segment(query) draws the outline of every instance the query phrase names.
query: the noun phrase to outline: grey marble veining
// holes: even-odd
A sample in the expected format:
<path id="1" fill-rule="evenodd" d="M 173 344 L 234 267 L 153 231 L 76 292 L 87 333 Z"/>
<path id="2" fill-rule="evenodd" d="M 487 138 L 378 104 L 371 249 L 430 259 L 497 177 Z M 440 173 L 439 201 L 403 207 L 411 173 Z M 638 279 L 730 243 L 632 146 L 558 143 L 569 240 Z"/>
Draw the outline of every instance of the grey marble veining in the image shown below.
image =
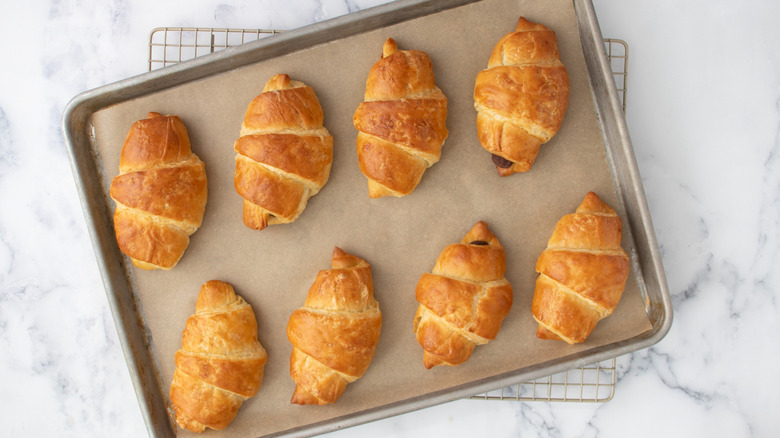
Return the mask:
<path id="1" fill-rule="evenodd" d="M 775 369 L 780 359 L 780 344 L 773 335 L 780 330 L 780 31 L 780 4 L 770 0 L 676 1 L 594 0 L 604 36 L 625 39 L 631 48 L 627 119 L 672 295 L 675 317 L 670 333 L 655 346 L 618 358 L 616 397 L 604 404 L 521 403 L 462 400 L 333 433 L 332 437 L 395 436 L 537 436 L 541 437 L 678 436 L 770 437 L 780 433 L 780 377 Z M 4 60 L 0 73 L 0 395 L 0 436 L 143 436 L 147 435 L 107 304 L 60 130 L 62 112 L 70 98 L 83 91 L 145 72 L 149 31 L 158 26 L 192 26 L 290 29 L 383 3 L 378 0 L 291 0 L 190 2 L 37 0 L 0 6 L 0 36 Z"/>

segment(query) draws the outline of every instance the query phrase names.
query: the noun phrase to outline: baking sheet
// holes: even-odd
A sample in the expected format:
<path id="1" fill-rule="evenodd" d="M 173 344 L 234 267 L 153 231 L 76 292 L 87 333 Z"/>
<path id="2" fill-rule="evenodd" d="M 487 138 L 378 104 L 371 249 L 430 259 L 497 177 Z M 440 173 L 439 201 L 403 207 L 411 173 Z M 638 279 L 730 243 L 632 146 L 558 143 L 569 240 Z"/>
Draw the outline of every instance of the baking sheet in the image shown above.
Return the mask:
<path id="1" fill-rule="evenodd" d="M 584 357 L 652 330 L 636 271 L 632 273 L 620 304 L 613 315 L 601 322 L 586 343 L 576 346 L 537 340 L 530 308 L 535 276 L 533 267 L 559 217 L 574 210 L 589 189 L 597 193 L 626 219 L 605 153 L 604 139 L 594 106 L 573 3 L 561 0 L 544 2 L 488 0 L 322 44 L 110 106 L 93 114 L 97 160 L 107 204 L 107 189 L 118 167 L 119 152 L 130 124 L 152 111 L 179 115 L 188 128 L 194 150 L 206 164 L 209 181 L 209 199 L 203 223 L 178 266 L 169 272 L 127 269 L 132 291 L 136 294 L 160 372 L 160 384 L 165 400 L 173 371 L 173 353 L 179 348 L 185 320 L 193 311 L 200 284 L 213 278 L 228 281 L 256 309 L 260 339 L 270 355 L 264 385 L 257 396 L 247 402 L 226 433 L 232 436 L 260 436 L 288 431 L 320 431 L 349 424 L 363 413 L 377 411 L 389 413 L 446 400 L 451 390 L 551 364 L 565 357 Z M 334 162 L 329 181 L 294 224 L 272 226 L 261 232 L 249 230 L 241 221 L 241 200 L 233 188 L 233 147 L 246 106 L 273 74 L 283 72 L 314 87 L 324 109 L 325 124 L 334 136 Z M 366 182 L 357 165 L 351 116 L 362 99 L 367 72 L 380 55 L 382 42 L 392 36 L 402 49 L 422 49 L 431 55 L 437 83 L 449 100 L 448 128 L 450 132 L 439 163 L 427 170 L 417 191 L 404 198 L 368 199 Z M 474 79 L 500 37 L 513 29 L 520 14 L 556 30 L 562 59 L 569 71 L 571 83 L 570 104 L 560 133 L 543 148 L 531 172 L 499 179 L 487 152 L 478 145 L 472 97 Z M 337 404 L 323 407 L 293 406 L 289 402 L 294 384 L 288 374 L 290 350 L 285 331 L 288 314 L 301 305 L 317 271 L 328 267 L 334 245 L 367 259 L 373 266 L 375 294 L 384 314 L 382 334 L 374 361 L 362 379 L 350 385 Z M 485 220 L 507 249 L 507 276 L 515 291 L 515 303 L 496 341 L 477 348 L 469 361 L 458 367 L 439 367 L 425 371 L 411 325 L 415 310 L 414 286 L 422 273 L 429 272 L 442 248 L 459 240 L 479 220 Z M 637 254 L 629 227 L 625 227 L 624 247 L 634 258 Z"/>

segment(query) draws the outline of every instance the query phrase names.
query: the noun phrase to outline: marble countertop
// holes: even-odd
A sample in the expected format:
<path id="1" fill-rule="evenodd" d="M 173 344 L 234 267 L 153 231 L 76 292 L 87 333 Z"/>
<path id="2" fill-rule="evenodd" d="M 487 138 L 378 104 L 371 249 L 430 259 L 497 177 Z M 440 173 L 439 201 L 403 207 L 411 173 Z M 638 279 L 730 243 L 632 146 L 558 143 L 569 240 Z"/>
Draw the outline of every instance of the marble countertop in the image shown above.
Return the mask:
<path id="1" fill-rule="evenodd" d="M 770 0 L 675 1 L 593 0 L 604 36 L 626 40 L 630 48 L 627 121 L 663 259 L 674 308 L 674 322 L 667 336 L 654 346 L 617 358 L 615 398 L 605 403 L 492 402 L 461 400 L 332 433 L 332 437 L 393 436 L 541 436 L 548 437 L 601 436 L 776 436 L 780 428 L 780 375 L 775 368 L 780 361 L 780 343 L 771 335 L 780 331 L 780 26 L 780 3 Z M 380 4 L 383 0 L 149 1 L 82 2 L 73 0 L 35 0 L 5 4 L 0 15 L 3 66 L 0 70 L 0 422 L 1 437 L 70 436 L 147 436 L 106 298 L 71 171 L 60 123 L 65 104 L 80 92 L 145 72 L 148 34 L 156 26 L 176 26 L 291 29 Z"/>

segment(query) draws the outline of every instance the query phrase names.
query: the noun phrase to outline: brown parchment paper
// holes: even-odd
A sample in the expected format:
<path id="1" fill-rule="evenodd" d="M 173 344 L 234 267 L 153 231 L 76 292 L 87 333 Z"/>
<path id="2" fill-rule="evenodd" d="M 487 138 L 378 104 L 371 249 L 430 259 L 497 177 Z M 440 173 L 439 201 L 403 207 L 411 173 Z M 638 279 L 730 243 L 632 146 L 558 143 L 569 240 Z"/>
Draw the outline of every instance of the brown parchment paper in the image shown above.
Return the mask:
<path id="1" fill-rule="evenodd" d="M 253 307 L 258 319 L 259 338 L 269 354 L 264 383 L 258 395 L 246 402 L 233 423 L 224 432 L 209 431 L 209 436 L 261 436 L 331 420 L 380 406 L 419 399 L 433 393 L 633 337 L 651 328 L 635 278 L 632 274 L 616 311 L 600 323 L 585 344 L 570 346 L 562 342 L 537 340 L 530 309 L 536 275 L 533 267 L 560 216 L 574 211 L 588 190 L 596 192 L 625 219 L 613 185 L 588 80 L 574 9 L 571 0 L 535 1 L 487 0 L 333 42 L 319 45 L 107 108 L 93 115 L 99 157 L 106 172 L 103 183 L 107 189 L 117 172 L 121 147 L 130 125 L 151 111 L 179 115 L 188 128 L 193 150 L 206 164 L 209 194 L 204 220 L 179 264 L 171 271 L 141 271 L 128 264 L 152 339 L 166 396 L 174 369 L 174 358 L 187 317 L 193 313 L 200 285 L 213 278 L 228 281 Z M 278 72 L 312 85 L 323 107 L 326 126 L 334 137 L 334 160 L 328 184 L 310 202 L 300 218 L 292 224 L 275 225 L 257 233 L 242 224 L 242 199 L 234 192 L 234 145 L 247 104 L 261 91 L 266 81 Z M 403 198 L 368 199 L 366 180 L 358 168 L 352 115 L 362 99 L 369 68 L 379 59 L 385 38 L 393 37 L 401 49 L 425 50 L 432 58 L 437 84 L 448 98 L 448 136 L 439 163 L 428 169 L 416 191 Z M 499 178 L 487 152 L 480 147 L 476 134 L 473 90 L 476 73 L 485 67 L 492 48 L 503 35 L 513 30 L 520 15 L 556 30 L 562 58 L 571 80 L 570 103 L 560 132 L 543 147 L 531 172 Z M 382 333 L 373 363 L 361 379 L 349 385 L 339 401 L 331 406 L 299 406 L 289 403 L 295 385 L 289 375 L 290 346 L 285 333 L 290 312 L 301 306 L 318 270 L 329 268 L 334 245 L 366 259 L 372 266 L 376 297 L 383 313 Z M 419 276 L 431 270 L 442 248 L 461 239 L 478 220 L 485 220 L 507 250 L 507 277 L 514 289 L 514 305 L 495 342 L 476 348 L 471 358 L 461 366 L 423 369 L 422 352 L 411 329 L 417 304 L 414 293 Z M 631 254 L 632 238 L 624 233 L 623 246 Z"/>

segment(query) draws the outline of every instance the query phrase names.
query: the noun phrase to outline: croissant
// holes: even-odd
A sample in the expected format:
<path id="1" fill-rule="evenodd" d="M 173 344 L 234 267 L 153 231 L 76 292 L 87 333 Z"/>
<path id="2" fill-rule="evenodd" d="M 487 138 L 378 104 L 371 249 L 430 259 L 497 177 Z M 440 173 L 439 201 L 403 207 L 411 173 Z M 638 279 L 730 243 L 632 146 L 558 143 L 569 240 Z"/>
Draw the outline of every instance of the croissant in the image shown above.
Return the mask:
<path id="1" fill-rule="evenodd" d="M 266 83 L 262 93 L 252 100 L 246 111 L 238 139 L 234 145 L 236 165 L 234 183 L 237 192 L 243 199 L 243 221 L 247 227 L 257 230 L 261 230 L 272 224 L 294 222 L 304 210 L 310 197 L 316 195 L 328 181 L 333 157 L 333 138 L 323 124 L 324 118 L 322 109 L 313 89 L 303 83 L 292 80 L 285 74 L 277 74 Z"/>
<path id="2" fill-rule="evenodd" d="M 595 194 L 590 191 L 573 214 L 564 215 L 558 222 L 545 250 L 541 254 L 536 263 L 537 279 L 532 305 L 533 318 L 538 322 L 537 338 L 563 340 L 570 344 L 583 342 L 590 334 L 600 320 L 611 314 L 617 305 L 625 286 L 629 269 L 628 257 L 620 245 L 622 236 L 622 222 L 615 212 Z"/>
<path id="3" fill-rule="evenodd" d="M 180 427 L 196 432 L 202 432 L 207 427 L 214 429 L 223 429 L 232 422 L 243 402 L 257 393 L 263 383 L 264 369 L 267 359 L 267 353 L 257 339 L 257 323 L 251 306 L 235 293 L 230 284 L 215 280 L 204 283 L 197 299 L 195 314 L 189 317 L 182 335 L 182 348 L 175 353 L 176 367 L 170 389 L 170 394 L 176 421 Z"/>
<path id="4" fill-rule="evenodd" d="M 468 359 L 476 345 L 483 345 L 496 338 L 503 321 L 510 311 L 513 299 L 512 287 L 504 277 L 506 266 L 504 249 L 485 222 L 479 221 L 459 243 L 447 246 L 439 256 L 431 274 L 423 274 L 416 287 L 416 299 L 420 303 L 414 319 L 414 328 L 417 340 L 424 350 L 423 363 L 426 369 L 439 365 L 459 365 Z"/>
<path id="5" fill-rule="evenodd" d="M 190 237 L 201 225 L 207 199 L 207 181 L 204 164 L 192 151 L 186 128 L 178 116 L 149 112 L 148 118 L 134 123 L 128 133 L 120 155 L 119 175 L 114 178 L 110 187 L 110 196 L 115 202 L 114 227 L 119 248 L 139 268 L 169 270 L 177 264 L 189 244 Z"/>
<path id="6" fill-rule="evenodd" d="M 296 385 L 291 402 L 297 404 L 311 404 L 322 405 L 336 402 L 344 391 L 348 383 L 354 382 L 364 374 L 372 361 L 381 331 L 382 316 L 378 302 L 374 299 L 371 269 L 369 263 L 336 247 L 332 256 L 332 269 L 319 271 L 309 291 L 303 307 L 296 310 L 290 316 L 287 328 L 287 336 L 293 347 L 290 363 L 290 374 Z"/>
<path id="7" fill-rule="evenodd" d="M 534 23 L 520 17 L 515 31 L 504 36 L 496 45 L 489 59 L 488 68 L 477 74 L 474 92 L 474 100 L 477 113 L 477 128 L 480 142 L 483 148 L 492 153 L 493 161 L 500 177 L 530 170 L 539 151 L 540 145 L 549 141 L 557 132 L 561 126 L 568 103 L 569 81 L 567 70 L 560 60 L 555 32 L 540 24 Z"/>
<path id="8" fill-rule="evenodd" d="M 358 107 L 353 117 L 354 126 L 359 132 L 357 138 L 357 152 L 360 169 L 368 179 L 369 197 L 395 196 L 400 197 L 410 194 L 419 183 L 426 169 L 439 161 L 442 147 L 448 135 L 446 126 L 447 108 L 447 99 L 435 84 L 431 60 L 425 52 L 414 50 L 399 51 L 394 39 L 387 39 L 383 47 L 383 57 L 370 70 L 367 80 L 364 101 Z"/>

